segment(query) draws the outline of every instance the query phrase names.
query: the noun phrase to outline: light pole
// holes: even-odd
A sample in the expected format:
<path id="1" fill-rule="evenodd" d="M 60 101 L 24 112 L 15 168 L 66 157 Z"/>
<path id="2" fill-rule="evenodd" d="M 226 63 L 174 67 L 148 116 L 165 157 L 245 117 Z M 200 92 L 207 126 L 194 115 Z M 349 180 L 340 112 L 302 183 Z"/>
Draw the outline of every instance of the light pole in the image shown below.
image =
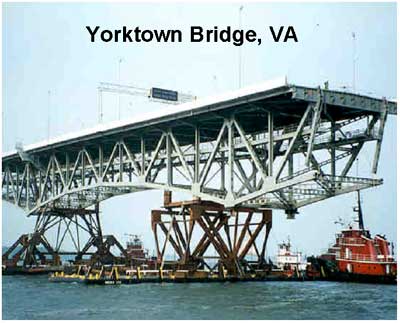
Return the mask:
<path id="1" fill-rule="evenodd" d="M 103 121 L 103 115 L 102 98 L 102 90 L 99 86 L 98 91 L 98 110 L 99 108 L 98 115 L 99 113 L 98 118 L 99 123 L 102 123 Z"/>
<path id="2" fill-rule="evenodd" d="M 118 65 L 118 85 L 120 85 L 121 81 L 121 64 L 123 60 L 123 58 L 119 58 Z M 121 118 L 121 114 L 120 101 L 120 93 L 118 93 L 118 120 L 122 119 Z"/>
<path id="3" fill-rule="evenodd" d="M 352 32 L 353 46 L 353 90 L 355 93 L 356 89 L 356 36 L 354 32 Z"/>
<path id="4" fill-rule="evenodd" d="M 213 75 L 214 87 L 214 88 L 215 93 L 219 93 L 218 92 L 217 89 L 218 91 L 217 84 L 217 76 L 215 75 Z"/>
<path id="5" fill-rule="evenodd" d="M 241 46 L 239 46 L 239 64 L 238 68 L 239 82 L 239 88 L 241 88 L 242 84 L 242 53 Z M 242 21 L 242 12 L 244 7 L 242 4 L 239 8 L 239 30 L 241 29 Z"/>
<path id="6" fill-rule="evenodd" d="M 50 138 L 50 104 L 51 92 L 52 91 L 48 90 L 48 103 L 47 120 L 47 135 L 49 141 Z"/>

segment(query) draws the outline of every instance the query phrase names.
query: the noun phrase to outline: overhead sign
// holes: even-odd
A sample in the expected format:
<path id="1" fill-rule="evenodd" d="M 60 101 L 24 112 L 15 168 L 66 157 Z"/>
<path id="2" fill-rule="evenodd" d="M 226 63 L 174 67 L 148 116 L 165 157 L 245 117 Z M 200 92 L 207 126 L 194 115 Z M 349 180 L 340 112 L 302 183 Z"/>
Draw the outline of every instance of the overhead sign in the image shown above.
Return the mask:
<path id="1" fill-rule="evenodd" d="M 151 97 L 157 99 L 172 101 L 178 101 L 178 92 L 176 91 L 169 90 L 158 88 L 153 88 L 155 87 L 151 88 Z"/>

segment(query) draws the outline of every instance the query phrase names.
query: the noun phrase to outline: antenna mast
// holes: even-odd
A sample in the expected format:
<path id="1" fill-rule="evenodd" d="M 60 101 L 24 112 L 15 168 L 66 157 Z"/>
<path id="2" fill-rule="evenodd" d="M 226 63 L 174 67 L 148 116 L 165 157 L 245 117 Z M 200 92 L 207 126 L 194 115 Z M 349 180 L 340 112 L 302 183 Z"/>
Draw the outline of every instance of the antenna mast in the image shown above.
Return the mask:
<path id="1" fill-rule="evenodd" d="M 358 208 L 357 207 L 358 217 L 359 229 L 363 231 L 364 231 L 364 226 L 362 210 L 361 205 L 360 190 L 357 190 Z"/>

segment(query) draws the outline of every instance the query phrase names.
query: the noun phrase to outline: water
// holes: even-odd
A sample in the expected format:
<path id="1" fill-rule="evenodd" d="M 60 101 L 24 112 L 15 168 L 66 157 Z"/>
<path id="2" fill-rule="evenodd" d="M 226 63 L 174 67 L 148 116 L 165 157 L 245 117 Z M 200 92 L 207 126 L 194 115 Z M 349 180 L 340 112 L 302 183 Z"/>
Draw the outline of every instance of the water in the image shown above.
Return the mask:
<path id="1" fill-rule="evenodd" d="M 396 319 L 396 286 L 348 283 L 324 282 L 253 282 L 231 283 L 191 283 L 187 284 L 153 283 L 113 286 L 88 286 L 76 283 L 49 283 L 46 276 L 3 276 L 2 288 L 3 304 L 3 319 Z"/>

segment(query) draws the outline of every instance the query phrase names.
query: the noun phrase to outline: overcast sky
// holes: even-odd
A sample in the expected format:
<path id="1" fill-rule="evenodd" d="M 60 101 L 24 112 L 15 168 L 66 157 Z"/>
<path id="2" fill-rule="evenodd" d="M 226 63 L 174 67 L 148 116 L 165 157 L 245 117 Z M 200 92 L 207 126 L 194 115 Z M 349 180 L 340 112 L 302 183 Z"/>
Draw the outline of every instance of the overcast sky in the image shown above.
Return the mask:
<path id="1" fill-rule="evenodd" d="M 100 81 L 117 82 L 145 87 L 155 86 L 179 90 L 203 96 L 237 88 L 239 48 L 230 44 L 190 43 L 186 35 L 191 25 L 200 25 L 206 28 L 231 26 L 237 28 L 239 21 L 239 4 L 202 5 L 186 4 L 55 4 L 13 3 L 3 5 L 3 152 L 13 149 L 17 141 L 21 141 L 24 145 L 46 139 L 48 135 L 48 109 L 50 109 L 50 137 L 92 126 L 98 122 L 97 86 Z M 356 36 L 356 91 L 382 97 L 394 98 L 396 94 L 396 5 L 371 3 L 271 4 L 254 3 L 245 5 L 242 14 L 242 26 L 246 29 L 254 29 L 263 39 L 261 46 L 250 44 L 242 46 L 243 86 L 286 75 L 291 83 L 315 86 L 329 80 L 330 88 L 351 87 L 353 80 L 353 50 L 352 31 Z M 295 220 L 287 220 L 283 212 L 275 210 L 272 234 L 268 244 L 269 251 L 275 253 L 277 243 L 289 236 L 296 248 L 308 254 L 321 252 L 334 238 L 334 233 L 340 228 L 333 222 L 340 216 L 350 221 L 355 198 L 353 194 L 337 197 L 303 208 Z M 365 222 L 373 233 L 384 233 L 393 241 L 396 237 L 396 118 L 390 115 L 386 128 L 378 175 L 384 179 L 384 186 L 363 191 Z M 115 234 L 122 242 L 126 240 L 124 233 L 142 234 L 145 245 L 150 249 L 155 249 L 150 227 L 150 210 L 162 205 L 162 191 L 149 191 L 110 199 L 102 204 L 103 232 Z M 87 25 L 111 29 L 139 26 L 143 29 L 181 29 L 185 36 L 183 42 L 174 44 L 140 43 L 91 43 Z M 3 244 L 8 245 L 22 234 L 33 230 L 33 220 L 25 217 L 23 211 L 4 202 L 3 207 Z M 142 98 L 122 97 L 121 102 L 121 114 L 123 118 L 163 107 L 149 104 Z M 266 36 L 269 25 L 276 26 L 294 26 L 299 42 L 275 43 Z M 118 117 L 117 96 L 108 95 L 104 99 L 104 121 L 112 121 Z M 361 155 L 359 164 L 360 172 L 369 174 L 373 147 Z"/>

